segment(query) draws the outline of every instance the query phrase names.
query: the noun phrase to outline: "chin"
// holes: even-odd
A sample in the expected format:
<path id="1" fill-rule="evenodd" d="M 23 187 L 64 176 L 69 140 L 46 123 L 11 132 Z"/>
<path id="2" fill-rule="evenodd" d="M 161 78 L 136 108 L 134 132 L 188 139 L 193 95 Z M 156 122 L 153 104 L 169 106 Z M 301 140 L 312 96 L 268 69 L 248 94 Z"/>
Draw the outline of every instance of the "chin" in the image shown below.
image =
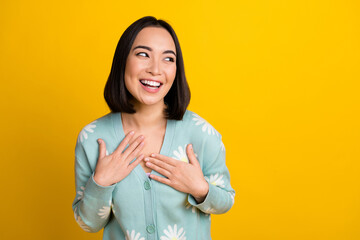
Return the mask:
<path id="1" fill-rule="evenodd" d="M 165 102 L 164 101 L 163 99 L 143 99 L 143 100 L 139 102 L 143 105 L 148 105 L 148 106 L 160 104 Z"/>

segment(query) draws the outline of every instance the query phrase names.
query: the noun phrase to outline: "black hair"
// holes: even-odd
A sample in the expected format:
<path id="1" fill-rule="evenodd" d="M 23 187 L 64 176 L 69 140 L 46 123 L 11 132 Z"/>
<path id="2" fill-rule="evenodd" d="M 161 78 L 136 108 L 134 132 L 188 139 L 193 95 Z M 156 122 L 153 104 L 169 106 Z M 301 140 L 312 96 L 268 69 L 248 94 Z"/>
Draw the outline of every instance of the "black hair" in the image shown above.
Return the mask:
<path id="1" fill-rule="evenodd" d="M 164 101 L 167 106 L 165 110 L 165 115 L 167 119 L 181 120 L 185 112 L 190 101 L 190 90 L 185 75 L 183 58 L 179 42 L 174 30 L 168 23 L 163 20 L 158 20 L 154 17 L 150 16 L 146 16 L 137 20 L 126 29 L 122 35 L 117 45 L 114 56 L 110 73 L 104 89 L 104 97 L 112 113 L 113 112 L 118 112 L 135 113 L 134 107 L 129 100 L 133 97 L 126 88 L 124 78 L 126 61 L 134 41 L 139 32 L 146 27 L 161 27 L 167 30 L 170 34 L 175 44 L 176 52 L 176 75 L 172 86 L 164 99 Z"/>

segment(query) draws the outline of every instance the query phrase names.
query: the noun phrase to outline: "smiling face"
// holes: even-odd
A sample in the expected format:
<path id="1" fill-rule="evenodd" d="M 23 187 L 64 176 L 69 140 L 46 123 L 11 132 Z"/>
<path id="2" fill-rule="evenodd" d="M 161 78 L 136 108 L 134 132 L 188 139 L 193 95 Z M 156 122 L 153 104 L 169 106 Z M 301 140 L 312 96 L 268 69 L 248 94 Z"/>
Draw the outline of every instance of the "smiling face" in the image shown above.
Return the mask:
<path id="1" fill-rule="evenodd" d="M 174 81 L 176 74 L 176 49 L 175 44 L 169 32 L 165 29 L 161 27 L 144 27 L 138 34 L 135 39 L 127 58 L 125 70 L 125 85 L 127 89 L 133 97 L 135 106 L 142 104 L 148 105 L 159 104 L 164 105 L 164 98 L 170 89 Z"/>

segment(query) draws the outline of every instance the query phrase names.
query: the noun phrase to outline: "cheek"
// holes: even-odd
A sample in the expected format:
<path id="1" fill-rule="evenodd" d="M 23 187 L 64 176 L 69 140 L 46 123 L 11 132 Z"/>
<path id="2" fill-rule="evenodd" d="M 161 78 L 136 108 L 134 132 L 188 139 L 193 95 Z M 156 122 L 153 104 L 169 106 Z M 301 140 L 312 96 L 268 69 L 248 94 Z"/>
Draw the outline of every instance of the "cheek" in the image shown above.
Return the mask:
<path id="1" fill-rule="evenodd" d="M 129 58 L 126 63 L 125 72 L 125 76 L 127 76 L 131 78 L 137 77 L 138 74 L 142 71 L 143 71 L 144 67 L 144 63 L 142 63 L 138 61 L 134 58 Z"/>
<path id="2" fill-rule="evenodd" d="M 127 64 L 125 68 L 125 78 L 131 78 L 133 76 L 134 72 L 134 70 L 131 64 Z"/>
<path id="3" fill-rule="evenodd" d="M 174 67 L 170 69 L 167 71 L 168 80 L 171 82 L 173 82 L 175 78 L 176 74 L 176 67 Z"/>
<path id="4" fill-rule="evenodd" d="M 125 83 L 125 85 L 128 90 L 132 88 L 141 70 L 141 66 L 135 62 L 130 60 L 128 60 L 125 69 L 124 77 Z"/>

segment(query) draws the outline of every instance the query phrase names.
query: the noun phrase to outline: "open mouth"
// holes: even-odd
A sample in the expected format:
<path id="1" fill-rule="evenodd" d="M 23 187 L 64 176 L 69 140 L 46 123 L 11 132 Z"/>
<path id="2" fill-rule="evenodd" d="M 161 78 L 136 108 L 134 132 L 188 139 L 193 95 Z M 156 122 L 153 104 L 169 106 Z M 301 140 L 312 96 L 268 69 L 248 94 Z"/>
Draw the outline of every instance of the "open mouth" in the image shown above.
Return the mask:
<path id="1" fill-rule="evenodd" d="M 141 84 L 145 86 L 146 87 L 153 89 L 158 89 L 162 84 L 162 83 L 154 81 L 144 80 L 140 80 Z"/>

